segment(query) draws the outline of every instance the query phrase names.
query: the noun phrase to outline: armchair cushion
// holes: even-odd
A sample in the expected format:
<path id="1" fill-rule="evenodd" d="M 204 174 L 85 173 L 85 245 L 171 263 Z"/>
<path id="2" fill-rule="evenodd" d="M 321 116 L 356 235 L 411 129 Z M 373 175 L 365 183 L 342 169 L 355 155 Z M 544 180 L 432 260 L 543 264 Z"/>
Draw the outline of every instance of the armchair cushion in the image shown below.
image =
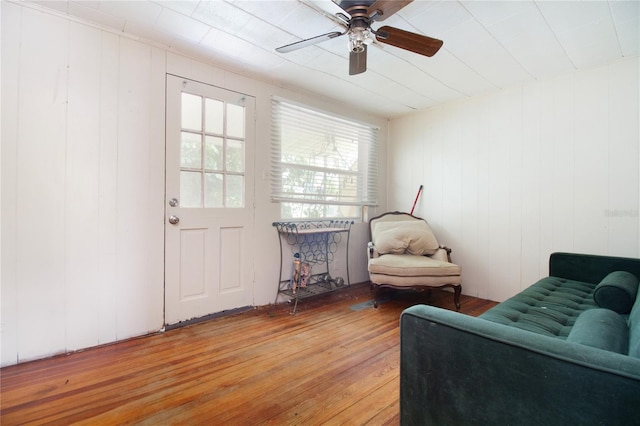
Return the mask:
<path id="1" fill-rule="evenodd" d="M 378 254 L 399 254 L 408 253 L 414 255 L 432 255 L 438 250 L 439 245 L 433 233 L 427 223 L 422 220 L 414 220 L 410 221 L 384 222 L 376 224 L 372 238 Z"/>
<path id="2" fill-rule="evenodd" d="M 443 277 L 460 276 L 461 272 L 461 267 L 455 264 L 439 260 L 424 256 L 416 256 L 397 254 L 389 254 L 369 260 L 369 272 L 375 274 L 380 274 L 394 276 L 418 277 L 423 276 L 441 276 Z"/>

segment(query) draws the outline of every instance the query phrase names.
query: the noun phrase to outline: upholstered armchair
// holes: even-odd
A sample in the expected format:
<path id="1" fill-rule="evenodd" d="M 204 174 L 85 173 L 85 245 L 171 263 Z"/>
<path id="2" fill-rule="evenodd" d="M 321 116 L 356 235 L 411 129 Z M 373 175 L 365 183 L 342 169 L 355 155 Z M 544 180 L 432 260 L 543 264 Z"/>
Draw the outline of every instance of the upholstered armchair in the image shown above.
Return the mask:
<path id="1" fill-rule="evenodd" d="M 422 291 L 435 289 L 452 288 L 454 292 L 454 303 L 457 311 L 460 307 L 461 279 L 461 267 L 451 262 L 451 249 L 439 244 L 429 225 L 424 219 L 403 212 L 389 212 L 373 218 L 369 222 L 371 239 L 368 245 L 368 268 L 371 284 L 374 291 L 374 308 L 378 305 L 379 288 L 385 287 L 399 290 L 406 289 Z"/>

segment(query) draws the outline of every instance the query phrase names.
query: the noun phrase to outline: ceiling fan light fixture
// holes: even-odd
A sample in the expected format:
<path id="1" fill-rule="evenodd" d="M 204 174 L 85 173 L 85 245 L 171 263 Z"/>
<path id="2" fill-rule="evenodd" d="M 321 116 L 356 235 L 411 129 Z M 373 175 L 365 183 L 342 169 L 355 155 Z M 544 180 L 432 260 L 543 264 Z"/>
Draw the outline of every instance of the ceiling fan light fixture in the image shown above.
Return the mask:
<path id="1" fill-rule="evenodd" d="M 349 41 L 348 45 L 349 47 L 349 51 L 355 53 L 362 53 L 365 49 L 365 45 L 369 45 L 373 42 L 373 38 L 371 34 L 368 29 L 364 28 L 353 28 L 349 35 Z"/>

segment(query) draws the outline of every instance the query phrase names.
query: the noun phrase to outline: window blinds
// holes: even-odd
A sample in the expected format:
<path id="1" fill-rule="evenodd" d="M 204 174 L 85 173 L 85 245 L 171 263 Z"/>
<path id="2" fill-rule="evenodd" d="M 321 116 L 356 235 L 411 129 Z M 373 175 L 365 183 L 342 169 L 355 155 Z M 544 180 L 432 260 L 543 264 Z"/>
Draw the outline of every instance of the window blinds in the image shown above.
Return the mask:
<path id="1" fill-rule="evenodd" d="M 272 136 L 271 183 L 273 201 L 341 205 L 377 205 L 377 147 L 378 129 L 374 127 L 316 111 L 277 99 L 272 99 Z"/>

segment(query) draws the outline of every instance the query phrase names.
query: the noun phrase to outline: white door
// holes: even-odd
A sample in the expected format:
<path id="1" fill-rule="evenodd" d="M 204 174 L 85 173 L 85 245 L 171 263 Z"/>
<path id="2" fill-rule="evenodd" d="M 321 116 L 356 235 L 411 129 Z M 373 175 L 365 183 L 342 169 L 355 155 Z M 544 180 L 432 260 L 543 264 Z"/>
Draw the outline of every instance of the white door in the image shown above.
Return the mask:
<path id="1" fill-rule="evenodd" d="M 255 122 L 254 118 L 255 98 L 187 79 L 167 75 L 166 147 L 165 287 L 165 323 L 170 324 L 230 309 L 251 305 L 253 301 L 253 186 Z"/>

